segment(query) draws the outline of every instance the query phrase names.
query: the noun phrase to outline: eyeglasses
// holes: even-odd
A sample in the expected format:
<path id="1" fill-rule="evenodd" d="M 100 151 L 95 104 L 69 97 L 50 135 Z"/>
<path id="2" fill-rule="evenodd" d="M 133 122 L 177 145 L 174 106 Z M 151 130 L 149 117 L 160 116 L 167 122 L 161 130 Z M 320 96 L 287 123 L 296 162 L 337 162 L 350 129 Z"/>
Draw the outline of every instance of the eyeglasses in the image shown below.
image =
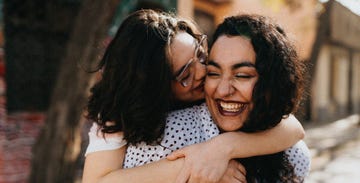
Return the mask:
<path id="1" fill-rule="evenodd" d="M 187 63 L 182 69 L 176 77 L 175 75 L 175 80 L 181 84 L 184 87 L 191 85 L 194 79 L 195 71 L 195 61 L 197 61 L 201 64 L 205 66 L 208 55 L 207 51 L 208 51 L 207 35 L 200 35 L 199 40 L 200 41 L 196 41 L 196 43 L 194 55 Z"/>

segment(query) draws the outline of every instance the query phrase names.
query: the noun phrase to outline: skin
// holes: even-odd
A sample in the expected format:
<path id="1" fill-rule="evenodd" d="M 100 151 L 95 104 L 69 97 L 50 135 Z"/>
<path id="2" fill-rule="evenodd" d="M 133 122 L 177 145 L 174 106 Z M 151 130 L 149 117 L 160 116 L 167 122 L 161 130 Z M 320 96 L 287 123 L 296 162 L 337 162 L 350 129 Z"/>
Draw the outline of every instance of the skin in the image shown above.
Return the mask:
<path id="1" fill-rule="evenodd" d="M 302 127 L 296 119 L 294 118 L 288 120 L 286 127 L 283 122 L 273 129 L 258 133 L 248 134 L 240 132 L 231 132 L 220 135 L 204 143 L 192 145 L 175 152 L 166 159 L 138 167 L 127 169 L 121 169 L 126 147 L 116 150 L 95 152 L 88 155 L 85 160 L 84 177 L 83 182 L 162 182 L 244 182 L 245 172 L 242 165 L 230 160 L 232 159 L 273 153 L 281 151 L 289 147 L 302 138 L 304 134 Z M 175 73 L 193 57 L 195 48 L 194 39 L 186 33 L 179 33 L 175 37 L 171 46 L 172 52 L 171 51 L 173 69 Z M 193 84 L 184 88 L 176 81 L 171 85 L 178 100 L 187 101 L 195 101 L 204 97 L 204 93 L 195 91 L 201 87 L 205 73 L 205 69 L 202 64 L 197 62 L 195 66 L 196 71 Z M 232 129 L 238 126 L 224 125 L 220 124 L 222 130 Z M 116 159 L 110 157 L 118 157 Z"/>
<path id="2" fill-rule="evenodd" d="M 289 142 L 296 139 L 291 138 L 303 138 L 303 136 L 296 136 L 299 134 L 297 125 L 301 126 L 293 115 L 290 115 L 287 119 L 280 123 L 274 128 L 264 131 L 255 133 L 233 132 L 222 133 L 222 134 L 211 139 L 205 142 L 185 147 L 174 152 L 166 158 L 170 160 L 177 160 L 177 158 L 184 158 L 184 164 L 176 180 L 177 183 L 190 182 L 216 182 L 222 175 L 226 168 L 226 164 L 223 162 L 228 162 L 233 159 L 261 155 L 270 154 L 284 150 L 283 147 L 287 144 L 288 148 L 293 145 Z M 287 138 L 283 139 L 285 135 Z"/>
<path id="3" fill-rule="evenodd" d="M 183 159 L 179 159 L 175 161 L 169 161 L 165 159 L 160 160 L 160 161 L 128 169 L 124 169 L 112 172 L 97 182 L 101 183 L 116 182 L 124 183 L 128 182 L 149 183 L 159 183 L 157 182 L 166 183 L 173 183 L 176 176 L 176 172 L 180 170 L 183 165 Z M 227 170 L 226 174 L 220 182 L 246 182 L 246 176 L 245 178 L 246 171 L 243 166 L 239 164 L 234 160 L 229 163 L 229 167 Z"/>
<path id="4" fill-rule="evenodd" d="M 207 67 L 207 75 L 205 87 L 205 94 L 207 105 L 212 116 L 218 127 L 224 131 L 232 131 L 240 129 L 248 117 L 253 105 L 252 98 L 253 89 L 259 77 L 255 67 L 256 54 L 250 40 L 244 37 L 238 36 L 229 37 L 227 36 L 220 36 L 216 41 L 213 46 L 210 54 L 209 63 Z"/>
<path id="5" fill-rule="evenodd" d="M 121 148 L 113 150 L 101 151 L 93 153 L 91 153 L 86 156 L 83 174 L 83 177 L 82 182 L 87 183 L 98 182 L 100 178 L 105 176 L 113 171 L 118 169 L 122 169 L 123 162 L 124 160 L 124 156 L 126 152 L 126 145 Z M 116 139 L 120 137 L 118 136 L 123 136 L 123 132 L 116 132 L 118 133 L 109 134 L 105 134 L 105 138 L 108 139 L 114 138 Z M 98 133 L 97 135 L 101 138 L 103 134 Z"/>
<path id="6" fill-rule="evenodd" d="M 194 76 L 194 80 L 191 85 L 184 87 L 178 82 L 172 82 L 172 90 L 176 99 L 176 100 L 184 102 L 191 102 L 199 100 L 204 99 L 204 87 L 203 87 L 206 70 L 204 65 L 196 61 L 194 67 L 193 67 L 195 75 Z M 186 65 L 190 59 L 194 57 L 195 48 L 195 44 L 196 40 L 189 34 L 185 32 L 180 32 L 173 38 L 173 42 L 170 46 L 170 51 L 172 59 L 172 65 L 173 73 L 179 73 L 182 67 Z"/>

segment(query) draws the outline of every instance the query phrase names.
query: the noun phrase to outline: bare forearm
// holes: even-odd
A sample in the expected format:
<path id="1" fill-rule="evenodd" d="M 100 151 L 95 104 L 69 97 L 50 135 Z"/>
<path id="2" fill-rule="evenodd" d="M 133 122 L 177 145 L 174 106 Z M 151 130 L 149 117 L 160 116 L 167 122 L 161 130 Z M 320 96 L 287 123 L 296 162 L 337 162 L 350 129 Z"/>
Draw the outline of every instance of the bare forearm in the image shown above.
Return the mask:
<path id="1" fill-rule="evenodd" d="M 100 183 L 110 183 L 117 182 L 122 183 L 122 182 L 126 183 L 130 182 L 135 183 L 156 183 L 160 182 L 165 183 L 170 182 L 168 183 L 173 183 L 175 180 L 182 167 L 184 159 L 180 157 L 180 159 L 173 161 L 169 161 L 165 159 L 161 160 L 157 162 L 150 163 L 145 165 L 127 169 L 120 169 L 112 172 L 103 177 L 100 181 Z"/>
<path id="2" fill-rule="evenodd" d="M 119 149 L 113 150 L 101 151 L 92 153 L 87 156 L 85 162 L 83 174 L 83 178 L 82 182 L 85 183 L 93 183 L 97 182 L 104 176 L 110 172 L 120 169 L 122 166 L 126 147 L 124 147 Z"/>
<path id="3" fill-rule="evenodd" d="M 235 132 L 230 132 L 224 133 L 211 140 L 216 144 L 220 144 L 224 151 L 228 153 L 230 159 L 235 158 L 241 158 L 260 155 L 270 154 L 282 151 L 290 147 L 303 138 L 305 133 L 303 128 L 299 121 L 293 116 L 291 116 L 288 118 L 283 120 L 275 127 L 271 129 L 265 131 L 253 133 Z"/>

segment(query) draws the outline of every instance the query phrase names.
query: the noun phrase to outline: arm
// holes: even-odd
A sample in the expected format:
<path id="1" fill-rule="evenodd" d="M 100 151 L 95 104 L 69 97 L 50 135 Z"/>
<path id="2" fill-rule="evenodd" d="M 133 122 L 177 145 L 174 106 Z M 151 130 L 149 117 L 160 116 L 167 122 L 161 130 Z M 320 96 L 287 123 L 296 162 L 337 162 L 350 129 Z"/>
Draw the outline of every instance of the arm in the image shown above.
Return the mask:
<path id="1" fill-rule="evenodd" d="M 237 158 L 241 158 L 260 155 L 271 154 L 282 151 L 294 145 L 295 143 L 304 138 L 305 133 L 303 128 L 300 122 L 292 115 L 287 118 L 282 120 L 278 125 L 271 129 L 265 131 L 254 133 L 232 132 L 225 133 L 216 137 L 212 139 L 214 144 L 220 145 L 221 148 L 227 149 L 229 159 Z"/>
<path id="2" fill-rule="evenodd" d="M 105 134 L 105 139 L 102 133 L 98 129 L 98 125 L 94 122 L 88 134 L 89 136 L 89 144 L 86 151 L 85 155 L 86 157 L 84 166 L 83 177 L 83 182 L 88 183 L 97 182 L 100 178 L 104 176 L 108 173 L 115 170 L 122 168 L 123 163 L 126 151 L 126 142 L 123 138 L 122 132 L 119 132 L 111 134 Z"/>
<path id="3" fill-rule="evenodd" d="M 170 161 L 165 159 L 155 162 L 132 168 L 126 169 L 120 169 L 112 172 L 100 179 L 99 183 L 110 183 L 117 182 L 122 183 L 122 182 L 126 183 L 130 182 L 135 183 L 159 183 L 157 182 L 166 183 L 171 183 L 175 182 L 176 178 L 182 167 L 184 162 L 184 158 L 180 158 L 174 161 Z M 246 182 L 246 173 L 245 169 L 241 164 L 236 161 L 230 161 L 225 173 L 220 182 L 235 182 L 233 183 L 242 182 Z"/>
<path id="4" fill-rule="evenodd" d="M 180 182 L 185 182 L 190 176 L 190 182 L 206 179 L 217 180 L 221 177 L 226 169 L 228 161 L 235 158 L 241 158 L 275 153 L 284 150 L 288 148 L 304 137 L 304 130 L 301 124 L 292 114 L 287 118 L 282 120 L 278 125 L 271 129 L 261 132 L 254 133 L 234 132 L 230 132 L 224 133 L 206 142 L 192 145 L 176 151 L 167 157 L 170 161 L 180 157 L 185 157 L 184 167 L 181 171 L 179 175 Z M 193 174 L 197 178 L 191 178 Z"/>
<path id="5" fill-rule="evenodd" d="M 122 183 L 122 182 L 126 183 L 130 182 L 137 183 L 137 182 L 142 183 L 156 183 L 160 182 L 165 183 L 173 183 L 176 178 L 179 171 L 180 171 L 183 164 L 183 158 L 180 158 L 174 161 L 169 161 L 165 159 L 155 162 L 136 167 L 127 169 L 119 169 L 108 174 L 100 179 L 99 183 L 110 183 L 117 182 Z"/>
<path id="6" fill-rule="evenodd" d="M 82 182 L 85 183 L 93 183 L 97 182 L 103 177 L 107 174 L 111 172 L 119 169 L 122 168 L 124 157 L 126 151 L 126 147 L 121 147 L 123 148 L 112 150 L 108 150 L 95 152 L 87 155 L 85 160 L 83 176 Z"/>
<path id="7" fill-rule="evenodd" d="M 275 138 L 274 142 L 284 146 L 292 146 L 291 141 L 296 141 L 301 138 L 303 138 L 303 129 L 300 123 L 293 117 L 289 118 L 291 122 L 289 126 L 283 122 L 272 130 L 251 134 L 247 134 L 240 132 L 232 132 L 226 133 L 207 142 L 186 147 L 188 153 L 185 153 L 181 156 L 186 156 L 186 159 L 182 158 L 173 161 L 163 160 L 145 165 L 129 169 L 122 169 L 114 167 L 112 172 L 107 174 L 100 179 L 103 183 L 116 181 L 131 182 L 162 182 L 166 181 L 173 182 L 177 179 L 177 182 L 185 182 L 187 179 L 190 182 L 198 182 L 198 180 L 218 180 L 223 177 L 225 171 L 227 170 L 229 161 L 232 157 L 237 155 L 235 152 L 239 150 L 242 157 L 254 156 L 251 153 L 259 154 L 265 154 L 270 151 L 270 153 L 276 152 L 274 149 L 279 148 L 279 152 L 287 147 L 282 148 L 277 146 L 272 150 L 268 150 L 267 144 L 274 139 L 266 139 L 270 137 Z M 183 165 L 184 161 L 192 163 L 201 163 L 200 169 L 193 169 Z M 222 169 L 223 170 L 220 174 L 218 173 L 202 171 L 202 167 L 214 170 Z M 255 145 L 257 147 L 247 147 L 250 146 L 254 146 L 254 143 L 253 134 L 256 139 L 255 143 L 263 143 L 264 147 L 260 147 L 263 145 Z M 278 140 L 285 137 L 286 137 L 285 142 L 278 142 Z M 206 174 L 205 178 L 201 176 L 201 171 Z M 242 153 L 247 148 L 251 149 Z M 247 140 L 253 141 L 244 143 Z M 219 168 L 219 163 L 223 167 Z M 258 153 L 256 148 L 260 149 Z M 176 155 L 174 159 L 179 158 Z M 289 143 L 285 145 L 281 143 Z M 233 148 L 236 144 L 237 148 Z M 250 153 L 250 156 L 245 154 Z M 289 138 L 290 135 L 293 138 Z M 245 140 L 242 138 L 246 137 Z M 185 163 L 186 165 L 190 163 Z"/>
<path id="8" fill-rule="evenodd" d="M 219 135 L 213 138 L 206 142 L 189 146 L 174 152 L 170 155 L 168 157 L 169 160 L 176 159 L 176 157 L 184 157 L 185 154 L 180 153 L 197 146 L 202 146 L 201 144 L 207 145 L 201 148 L 206 148 L 208 152 L 218 151 L 225 154 L 229 160 L 236 158 L 242 158 L 261 155 L 270 154 L 282 151 L 290 147 L 300 140 L 304 138 L 305 133 L 303 128 L 300 122 L 292 115 L 287 118 L 282 120 L 278 125 L 271 129 L 264 131 L 254 133 L 234 132 L 227 132 Z"/>
<path id="9" fill-rule="evenodd" d="M 122 133 L 109 134 L 105 134 L 106 140 L 104 139 L 102 134 L 97 131 L 98 127 L 95 123 L 89 132 L 89 144 L 87 149 L 83 175 L 83 183 L 102 182 L 118 182 L 119 180 L 122 182 L 165 182 L 163 181 L 174 182 L 182 167 L 184 159 L 182 158 L 175 161 L 162 160 L 158 162 L 152 163 L 146 165 L 128 169 L 122 169 L 122 167 L 126 150 L 122 137 Z M 239 180 L 244 180 L 245 175 L 243 166 L 241 164 L 232 162 L 228 166 L 227 170 L 222 179 L 225 182 L 231 181 L 232 182 Z"/>

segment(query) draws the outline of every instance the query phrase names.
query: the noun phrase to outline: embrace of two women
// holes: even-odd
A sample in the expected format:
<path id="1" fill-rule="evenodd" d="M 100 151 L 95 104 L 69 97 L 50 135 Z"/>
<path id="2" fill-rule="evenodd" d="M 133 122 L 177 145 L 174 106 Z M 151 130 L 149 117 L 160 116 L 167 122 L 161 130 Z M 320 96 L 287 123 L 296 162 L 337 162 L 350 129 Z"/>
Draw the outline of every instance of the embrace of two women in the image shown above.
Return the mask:
<path id="1" fill-rule="evenodd" d="M 102 70 L 101 77 L 92 88 L 87 107 L 87 117 L 94 123 L 89 133 L 90 142 L 87 149 L 83 177 L 83 183 L 100 182 L 236 182 L 303 182 L 310 170 L 310 157 L 308 149 L 302 140 L 304 131 L 300 123 L 292 114 L 297 108 L 303 91 L 303 65 L 299 60 L 294 47 L 282 28 L 267 18 L 259 15 L 237 15 L 226 18 L 217 28 L 213 37 L 213 43 L 209 51 L 206 35 L 201 33 L 194 22 L 166 13 L 149 10 L 140 10 L 128 16 L 122 23 L 97 67 Z"/>

